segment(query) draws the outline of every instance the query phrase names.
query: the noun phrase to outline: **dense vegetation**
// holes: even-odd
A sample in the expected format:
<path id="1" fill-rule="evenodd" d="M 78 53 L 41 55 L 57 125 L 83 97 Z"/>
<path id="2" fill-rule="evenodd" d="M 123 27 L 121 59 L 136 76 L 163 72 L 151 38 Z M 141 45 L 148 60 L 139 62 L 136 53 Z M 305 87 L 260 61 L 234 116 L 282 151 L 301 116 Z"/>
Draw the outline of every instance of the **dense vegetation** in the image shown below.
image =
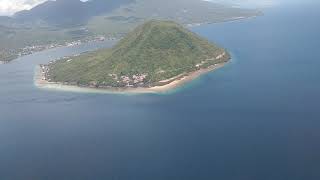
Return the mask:
<path id="1" fill-rule="evenodd" d="M 205 68 L 211 65 L 227 61 L 230 57 L 223 49 L 210 43 L 206 40 L 189 31 L 181 26 L 171 21 L 158 21 L 152 20 L 138 27 L 130 33 L 115 46 L 111 49 L 101 50 L 75 57 L 57 61 L 49 66 L 49 78 L 55 82 L 67 82 L 72 84 L 102 86 L 112 86 L 116 87 L 123 86 L 150 86 L 161 81 L 186 73 L 194 71 L 200 68 Z"/>

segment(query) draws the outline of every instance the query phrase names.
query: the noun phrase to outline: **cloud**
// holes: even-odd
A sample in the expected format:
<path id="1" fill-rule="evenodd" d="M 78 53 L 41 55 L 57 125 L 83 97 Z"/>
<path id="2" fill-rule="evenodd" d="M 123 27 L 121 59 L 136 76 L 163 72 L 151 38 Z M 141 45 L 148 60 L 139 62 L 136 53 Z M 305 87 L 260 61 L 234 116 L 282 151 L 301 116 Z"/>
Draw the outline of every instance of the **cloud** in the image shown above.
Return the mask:
<path id="1" fill-rule="evenodd" d="M 18 11 L 29 9 L 30 9 L 35 6 L 47 0 L 0 0 L 0 15 L 11 15 Z"/>

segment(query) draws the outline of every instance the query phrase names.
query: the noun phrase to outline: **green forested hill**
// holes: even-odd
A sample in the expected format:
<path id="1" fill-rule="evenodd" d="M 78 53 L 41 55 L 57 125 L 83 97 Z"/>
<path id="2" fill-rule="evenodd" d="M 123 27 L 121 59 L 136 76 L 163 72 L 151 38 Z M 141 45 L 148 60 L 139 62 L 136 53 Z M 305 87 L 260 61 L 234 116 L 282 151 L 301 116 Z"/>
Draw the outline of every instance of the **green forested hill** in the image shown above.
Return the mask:
<path id="1" fill-rule="evenodd" d="M 51 64 L 48 78 L 55 82 L 68 82 L 74 84 L 88 85 L 93 84 L 97 86 L 115 86 L 115 87 L 132 85 L 137 86 L 149 86 L 160 81 L 164 80 L 186 73 L 218 63 L 227 61 L 229 57 L 225 50 L 217 46 L 210 43 L 206 40 L 189 31 L 181 26 L 171 21 L 158 21 L 152 20 L 138 27 L 118 43 L 113 49 L 101 50 L 69 59 L 61 60 Z"/>

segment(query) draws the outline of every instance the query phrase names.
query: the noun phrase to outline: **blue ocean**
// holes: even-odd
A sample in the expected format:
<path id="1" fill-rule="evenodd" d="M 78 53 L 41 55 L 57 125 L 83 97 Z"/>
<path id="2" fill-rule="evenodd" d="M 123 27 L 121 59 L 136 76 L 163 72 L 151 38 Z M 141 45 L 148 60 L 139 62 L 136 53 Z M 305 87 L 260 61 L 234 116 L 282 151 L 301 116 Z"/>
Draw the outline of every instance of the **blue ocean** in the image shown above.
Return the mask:
<path id="1" fill-rule="evenodd" d="M 264 15 L 257 17 L 243 20 L 199 26 L 192 29 L 196 33 L 226 48 L 232 55 L 232 61 L 223 68 L 207 74 L 169 94 L 122 95 L 108 94 L 91 94 L 43 90 L 36 88 L 33 82 L 34 71 L 37 64 L 44 63 L 57 58 L 104 47 L 111 47 L 115 42 L 94 43 L 75 47 L 52 49 L 21 58 L 9 64 L 0 65 L 0 180 L 196 180 L 320 180 L 320 39 L 320 3 L 311 1 L 307 3 L 285 3 L 263 9 Z"/>

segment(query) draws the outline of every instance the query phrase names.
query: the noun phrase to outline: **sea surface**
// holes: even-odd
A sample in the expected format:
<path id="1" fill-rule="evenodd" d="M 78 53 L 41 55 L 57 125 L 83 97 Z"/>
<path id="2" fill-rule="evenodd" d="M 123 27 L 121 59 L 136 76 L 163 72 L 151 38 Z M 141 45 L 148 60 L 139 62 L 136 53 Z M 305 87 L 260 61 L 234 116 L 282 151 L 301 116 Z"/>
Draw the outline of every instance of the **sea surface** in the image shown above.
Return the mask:
<path id="1" fill-rule="evenodd" d="M 59 57 L 75 54 L 101 47 L 110 47 L 114 42 L 95 43 L 76 47 L 54 49 L 21 58 L 9 64 L 0 65 L 0 180 L 196 180 L 320 180 L 320 172 L 320 6 L 318 2 L 302 3 L 288 3 L 284 5 L 266 8 L 263 16 L 244 20 L 196 27 L 192 30 L 226 48 L 232 53 L 233 59 L 227 66 L 204 76 L 169 94 L 124 95 L 104 94 L 90 94 L 41 90 L 36 88 L 33 83 L 34 70 L 37 64 L 44 63 Z"/>

